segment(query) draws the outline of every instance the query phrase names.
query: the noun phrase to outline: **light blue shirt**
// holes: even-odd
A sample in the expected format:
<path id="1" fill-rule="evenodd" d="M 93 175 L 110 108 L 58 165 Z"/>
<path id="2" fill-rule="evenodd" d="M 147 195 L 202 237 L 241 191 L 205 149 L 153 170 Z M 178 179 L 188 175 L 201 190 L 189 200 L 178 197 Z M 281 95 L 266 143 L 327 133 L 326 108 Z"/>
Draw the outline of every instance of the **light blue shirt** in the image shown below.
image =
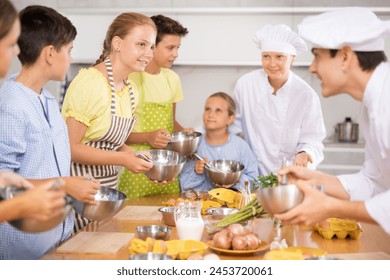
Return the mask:
<path id="1" fill-rule="evenodd" d="M 70 175 L 70 147 L 66 124 L 61 115 L 55 98 L 44 88 L 41 93 L 45 96 L 46 105 L 47 121 L 38 96 L 34 91 L 13 80 L 14 76 L 3 84 L 0 90 L 0 170 L 7 170 L 15 172 L 26 178 L 43 179 Z M 70 214 L 65 221 L 50 231 L 34 234 L 19 231 L 7 223 L 0 223 L 0 259 L 35 259 L 39 258 L 63 241 L 70 237 L 73 227 L 73 219 Z"/>
<path id="2" fill-rule="evenodd" d="M 250 182 L 256 179 L 258 175 L 257 161 L 248 144 L 241 138 L 231 133 L 229 139 L 225 144 L 216 146 L 209 145 L 205 139 L 205 135 L 203 133 L 197 153 L 202 157 L 207 157 L 208 161 L 224 159 L 229 160 L 233 160 L 241 162 L 245 167 L 244 171 L 240 178 L 240 180 L 237 184 L 233 186 L 236 189 L 243 189 L 245 180 Z M 199 175 L 195 173 L 194 168 L 196 160 L 187 160 L 179 177 L 181 189 L 183 191 L 193 188 L 200 191 L 208 191 L 216 187 L 211 182 L 206 172 Z"/>

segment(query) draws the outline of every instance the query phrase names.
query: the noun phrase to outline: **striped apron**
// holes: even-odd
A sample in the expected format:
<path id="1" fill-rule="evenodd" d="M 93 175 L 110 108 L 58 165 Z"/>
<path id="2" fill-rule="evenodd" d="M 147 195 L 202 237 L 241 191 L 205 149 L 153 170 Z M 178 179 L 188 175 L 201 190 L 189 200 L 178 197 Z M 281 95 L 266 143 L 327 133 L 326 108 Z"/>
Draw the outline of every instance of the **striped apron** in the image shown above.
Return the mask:
<path id="1" fill-rule="evenodd" d="M 120 148 L 125 142 L 134 126 L 136 120 L 135 113 L 135 99 L 133 91 L 128 80 L 124 81 L 129 90 L 131 101 L 132 117 L 130 118 L 120 117 L 116 115 L 115 91 L 114 87 L 112 65 L 108 56 L 105 61 L 111 92 L 111 123 L 107 133 L 98 139 L 86 143 L 86 145 L 99 149 L 110 151 L 114 151 Z M 113 165 L 88 165 L 72 162 L 71 167 L 71 176 L 85 176 L 88 174 L 92 175 L 94 178 L 100 181 L 101 186 L 113 188 L 117 188 L 118 174 L 118 168 Z M 76 232 L 92 221 L 82 217 L 77 213 L 75 211 L 75 219 L 74 232 Z"/>

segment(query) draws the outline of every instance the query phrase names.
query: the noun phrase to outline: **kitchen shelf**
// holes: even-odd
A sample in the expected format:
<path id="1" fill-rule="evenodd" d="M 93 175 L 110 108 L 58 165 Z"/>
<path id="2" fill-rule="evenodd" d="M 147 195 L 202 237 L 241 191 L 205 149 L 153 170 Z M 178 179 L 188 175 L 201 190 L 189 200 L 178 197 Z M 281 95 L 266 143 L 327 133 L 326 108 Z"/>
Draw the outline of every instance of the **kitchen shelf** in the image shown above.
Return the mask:
<path id="1" fill-rule="evenodd" d="M 360 165 L 347 165 L 329 164 L 318 165 L 318 169 L 325 170 L 347 170 L 356 171 L 360 170 L 362 166 Z"/>
<path id="2" fill-rule="evenodd" d="M 322 163 L 318 165 L 318 170 L 326 172 L 334 175 L 355 173 L 359 171 L 362 167 L 364 162 L 365 156 L 365 143 L 362 141 L 355 143 L 346 143 L 328 140 L 324 142 L 324 159 Z"/>
<path id="3" fill-rule="evenodd" d="M 261 63 L 256 61 L 211 61 L 213 60 L 208 61 L 204 60 L 205 61 L 191 60 L 186 60 L 182 61 L 175 61 L 174 66 L 213 66 L 220 67 L 218 66 L 235 67 L 261 67 Z M 92 59 L 78 59 L 80 58 L 73 60 L 73 64 L 83 64 L 90 65 L 92 64 L 96 61 Z M 309 67 L 311 63 L 312 62 L 308 62 L 305 61 L 301 62 L 297 62 L 293 63 L 292 67 Z"/>
<path id="4" fill-rule="evenodd" d="M 257 67 L 262 65 L 259 61 L 224 61 L 226 60 L 218 61 L 214 61 L 210 60 L 210 61 L 188 60 L 184 60 L 186 61 L 176 61 L 173 66 L 234 66 L 252 66 Z M 294 62 L 291 67 L 309 67 L 311 64 L 311 62 L 304 61 L 302 62 Z"/>
<path id="5" fill-rule="evenodd" d="M 213 7 L 191 8 L 147 8 L 117 7 L 114 8 L 110 7 L 89 7 L 81 8 L 83 7 L 71 8 L 59 8 L 60 11 L 65 14 L 105 15 L 109 15 L 111 14 L 116 15 L 120 13 L 129 11 L 147 14 L 192 14 L 196 15 L 213 14 L 257 14 L 261 15 L 266 14 L 286 14 L 290 15 L 299 14 L 312 14 L 325 12 L 331 10 L 337 9 L 342 7 L 328 6 L 330 7 Z M 390 7 L 366 7 L 378 14 L 386 14 L 390 13 Z"/>

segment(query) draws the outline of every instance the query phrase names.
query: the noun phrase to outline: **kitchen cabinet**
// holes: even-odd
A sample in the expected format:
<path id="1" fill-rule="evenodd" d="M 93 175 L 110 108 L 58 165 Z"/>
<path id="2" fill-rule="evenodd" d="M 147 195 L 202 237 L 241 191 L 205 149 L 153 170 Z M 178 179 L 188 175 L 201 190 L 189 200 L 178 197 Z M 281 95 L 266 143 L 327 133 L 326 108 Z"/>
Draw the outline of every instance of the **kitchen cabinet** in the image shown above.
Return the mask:
<path id="1" fill-rule="evenodd" d="M 364 162 L 365 150 L 364 142 L 352 143 L 326 142 L 324 144 L 324 159 L 322 163 L 316 168 L 319 170 L 331 174 L 335 175 L 355 173 L 361 169 Z"/>

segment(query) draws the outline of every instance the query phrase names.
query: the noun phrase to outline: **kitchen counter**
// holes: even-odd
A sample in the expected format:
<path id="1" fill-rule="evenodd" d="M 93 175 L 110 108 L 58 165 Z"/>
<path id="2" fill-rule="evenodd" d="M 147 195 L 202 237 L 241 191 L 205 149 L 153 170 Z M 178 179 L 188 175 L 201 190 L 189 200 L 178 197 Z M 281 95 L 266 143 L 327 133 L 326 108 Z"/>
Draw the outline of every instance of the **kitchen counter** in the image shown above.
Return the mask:
<path id="1" fill-rule="evenodd" d="M 361 223 L 363 231 L 359 240 L 345 239 L 338 239 L 324 240 L 318 233 L 313 231 L 311 227 L 299 227 L 299 229 L 294 235 L 293 226 L 283 226 L 281 229 L 281 236 L 286 239 L 288 246 L 294 243 L 298 246 L 318 248 L 332 254 L 338 258 L 347 259 L 390 259 L 390 235 L 388 235 L 377 225 Z M 80 232 L 128 233 L 131 234 L 135 232 L 135 228 L 139 225 L 156 224 L 165 224 L 160 220 L 143 220 L 131 221 L 109 219 L 99 222 L 94 222 L 90 224 Z M 45 255 L 42 259 L 49 260 L 106 259 L 120 259 L 124 260 L 129 258 L 128 246 L 123 246 L 123 248 L 114 254 L 88 253 L 58 253 L 54 250 Z M 274 238 L 276 231 L 274 223 L 271 219 L 257 219 L 253 221 L 253 228 L 261 240 L 270 243 Z M 125 206 L 158 206 L 162 205 L 162 201 L 166 201 L 170 198 L 176 198 L 180 195 L 177 194 L 173 195 L 164 195 L 147 197 L 126 201 Z M 267 250 L 254 254 L 238 255 L 220 254 L 219 256 L 222 260 L 237 259 L 262 259 Z M 172 230 L 171 239 L 177 239 L 176 229 L 173 226 Z M 206 242 L 210 239 L 205 231 L 202 238 L 202 242 Z M 206 253 L 216 253 L 212 250 L 208 249 Z M 70 239 L 67 242 L 71 241 L 75 236 Z"/>
<path id="2" fill-rule="evenodd" d="M 318 170 L 334 175 L 346 174 L 355 173 L 361 169 L 364 162 L 365 152 L 365 143 L 362 139 L 357 142 L 338 142 L 331 137 L 324 140 L 324 159 L 318 167 Z"/>

